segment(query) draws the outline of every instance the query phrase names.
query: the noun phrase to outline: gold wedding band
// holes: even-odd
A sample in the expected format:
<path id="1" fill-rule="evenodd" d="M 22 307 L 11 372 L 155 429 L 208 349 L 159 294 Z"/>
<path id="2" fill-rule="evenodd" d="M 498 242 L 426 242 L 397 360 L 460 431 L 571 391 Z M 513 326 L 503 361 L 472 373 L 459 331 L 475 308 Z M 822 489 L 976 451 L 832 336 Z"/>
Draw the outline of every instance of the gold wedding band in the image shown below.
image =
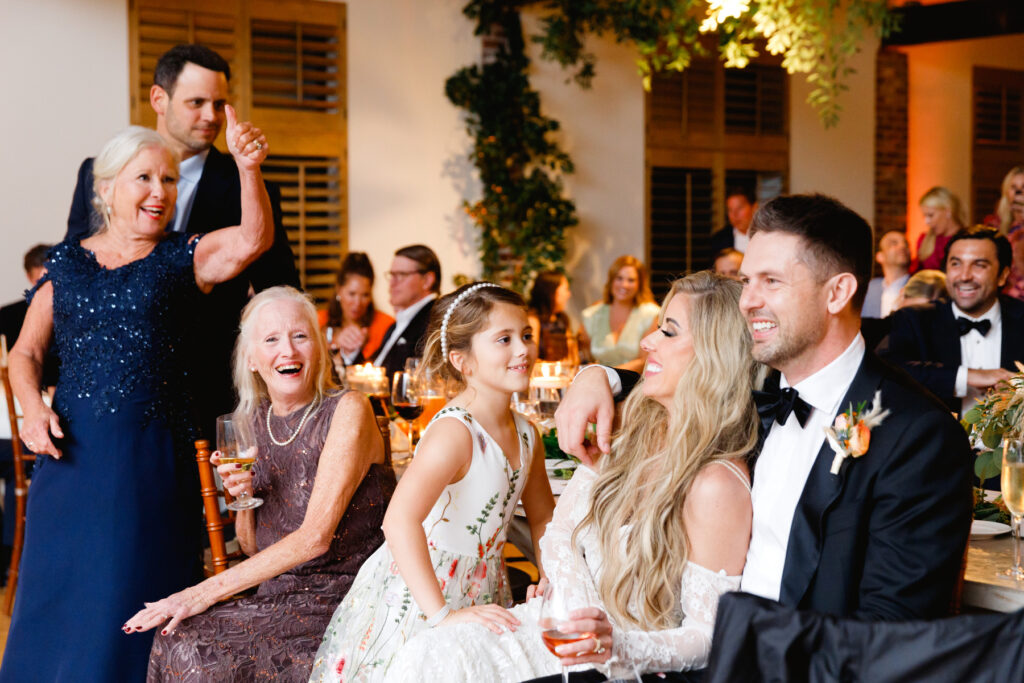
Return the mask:
<path id="1" fill-rule="evenodd" d="M 593 651 L 594 654 L 601 654 L 605 652 L 605 649 L 600 640 L 595 635 L 593 638 L 595 645 Z"/>
<path id="2" fill-rule="evenodd" d="M 261 142 L 260 141 L 256 141 L 255 143 L 257 151 L 258 150 L 262 150 L 263 146 Z"/>

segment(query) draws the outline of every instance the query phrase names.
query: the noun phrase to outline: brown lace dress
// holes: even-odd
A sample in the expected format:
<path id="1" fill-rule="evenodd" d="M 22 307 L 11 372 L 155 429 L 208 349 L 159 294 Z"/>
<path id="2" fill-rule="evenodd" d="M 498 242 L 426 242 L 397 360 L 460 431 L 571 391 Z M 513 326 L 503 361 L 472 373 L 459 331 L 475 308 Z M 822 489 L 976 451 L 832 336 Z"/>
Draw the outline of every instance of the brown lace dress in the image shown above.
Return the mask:
<path id="1" fill-rule="evenodd" d="M 343 599 L 362 564 L 384 540 L 380 524 L 396 483 L 391 468 L 373 464 L 348 505 L 327 553 L 260 584 L 256 595 L 220 604 L 183 622 L 171 636 L 155 636 L 147 674 L 150 681 L 307 681 L 313 659 L 334 610 Z M 259 456 L 254 468 L 254 493 L 265 501 L 256 511 L 256 543 L 261 551 L 301 526 L 310 497 L 320 456 L 340 394 L 330 397 L 312 414 L 296 440 L 285 447 L 271 443 L 265 425 L 267 405 L 260 408 L 257 435 Z M 271 427 L 278 440 L 295 432 L 306 406 L 285 418 L 271 416 Z"/>

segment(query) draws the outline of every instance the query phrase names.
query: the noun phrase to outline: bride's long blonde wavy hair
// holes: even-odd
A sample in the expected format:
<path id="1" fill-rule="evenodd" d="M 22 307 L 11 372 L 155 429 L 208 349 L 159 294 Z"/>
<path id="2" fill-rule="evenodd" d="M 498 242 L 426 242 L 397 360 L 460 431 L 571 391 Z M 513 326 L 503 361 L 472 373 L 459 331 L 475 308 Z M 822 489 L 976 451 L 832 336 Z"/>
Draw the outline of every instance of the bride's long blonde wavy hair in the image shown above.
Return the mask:
<path id="1" fill-rule="evenodd" d="M 687 495 L 698 472 L 712 460 L 748 457 L 756 445 L 758 418 L 751 392 L 764 378 L 764 366 L 751 359 L 751 339 L 739 307 L 741 283 L 703 270 L 674 282 L 658 318 L 663 321 L 667 304 L 676 296 L 688 296 L 689 317 L 694 353 L 675 390 L 671 410 L 643 395 L 642 382 L 631 392 L 623 407 L 621 427 L 614 437 L 610 457 L 605 458 L 593 487 L 590 511 L 573 534 L 574 547 L 582 530 L 594 524 L 604 562 L 598 587 L 599 597 L 617 623 L 649 630 L 671 628 L 680 600 L 682 574 L 688 558 L 689 543 L 682 516 Z"/>

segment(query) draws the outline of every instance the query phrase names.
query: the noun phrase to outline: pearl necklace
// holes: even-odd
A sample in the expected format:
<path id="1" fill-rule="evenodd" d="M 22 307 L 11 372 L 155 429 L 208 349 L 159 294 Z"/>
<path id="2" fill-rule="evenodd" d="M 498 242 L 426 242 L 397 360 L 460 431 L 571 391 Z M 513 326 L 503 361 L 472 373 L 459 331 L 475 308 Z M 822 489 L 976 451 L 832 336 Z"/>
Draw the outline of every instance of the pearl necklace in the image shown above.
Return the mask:
<path id="1" fill-rule="evenodd" d="M 307 407 L 296 429 L 292 435 L 284 441 L 278 441 L 272 432 L 270 422 L 270 418 L 273 408 L 272 403 L 269 405 L 266 420 L 266 427 L 268 435 L 272 442 L 278 446 L 286 446 L 292 443 L 298 436 L 311 413 L 319 404 L 319 396 Z"/>

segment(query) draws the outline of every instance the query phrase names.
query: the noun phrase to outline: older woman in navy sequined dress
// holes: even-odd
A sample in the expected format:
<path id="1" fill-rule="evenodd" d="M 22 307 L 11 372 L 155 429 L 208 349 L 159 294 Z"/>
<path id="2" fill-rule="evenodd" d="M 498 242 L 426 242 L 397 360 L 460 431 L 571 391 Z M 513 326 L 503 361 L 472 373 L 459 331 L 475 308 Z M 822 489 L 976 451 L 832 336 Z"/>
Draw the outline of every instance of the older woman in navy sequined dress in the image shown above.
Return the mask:
<path id="1" fill-rule="evenodd" d="M 395 486 L 394 472 L 384 462 L 384 448 L 372 409 L 363 394 L 338 390 L 332 381 L 330 356 L 317 324 L 316 311 L 307 297 L 290 287 L 275 287 L 259 293 L 244 309 L 235 354 L 234 378 L 240 401 L 234 417 L 253 428 L 258 451 L 256 463 L 250 473 L 235 465 L 221 464 L 218 469 L 232 495 L 252 491 L 266 502 L 261 507 L 237 513 L 236 528 L 241 547 L 250 558 L 192 587 L 148 605 L 126 624 L 133 631 L 160 628 L 150 659 L 148 680 L 196 682 L 307 681 L 319 643 L 337 605 L 343 600 L 362 563 L 383 543 L 382 518 Z M 256 595 L 217 605 L 221 600 L 259 584 Z"/>
<path id="2" fill-rule="evenodd" d="M 18 591 L 0 681 L 136 681 L 144 678 L 152 638 L 126 635 L 121 628 L 142 603 L 182 589 L 196 578 L 200 532 L 194 460 L 190 457 L 191 423 L 187 365 L 181 338 L 196 300 L 216 284 L 233 277 L 270 245 L 273 234 L 271 209 L 259 168 L 268 148 L 260 129 L 238 122 L 228 106 L 226 139 L 240 173 L 242 223 L 197 237 L 164 232 L 177 197 L 178 159 L 156 132 L 132 126 L 109 141 L 94 162 L 96 204 L 106 225 L 79 243 L 64 242 L 51 249 L 45 277 L 32 293 L 24 328 L 10 357 L 11 382 L 25 412 L 21 437 L 40 457 L 29 492 L 25 548 Z M 52 340 L 63 363 L 52 410 L 41 401 L 38 388 L 43 357 Z"/>

